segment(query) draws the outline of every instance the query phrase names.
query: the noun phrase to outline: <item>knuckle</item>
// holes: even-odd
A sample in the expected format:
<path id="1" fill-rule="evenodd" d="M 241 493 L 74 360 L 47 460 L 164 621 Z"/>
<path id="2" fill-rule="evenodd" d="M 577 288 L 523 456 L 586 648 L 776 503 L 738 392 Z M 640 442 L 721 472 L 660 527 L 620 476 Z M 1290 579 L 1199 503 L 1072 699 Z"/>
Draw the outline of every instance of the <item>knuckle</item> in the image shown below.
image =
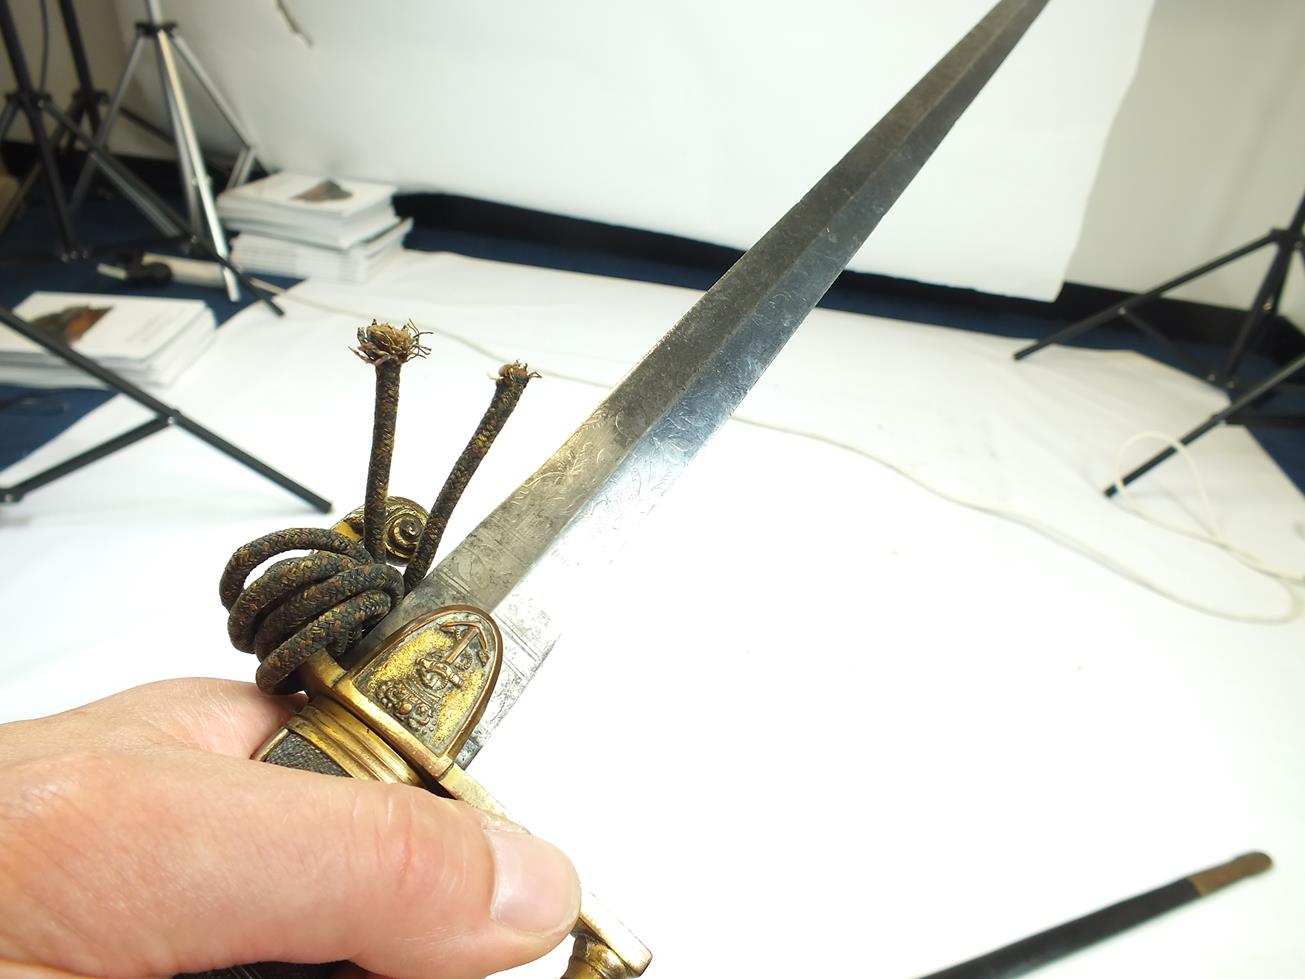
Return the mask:
<path id="1" fill-rule="evenodd" d="M 375 786 L 376 793 L 360 793 L 355 810 L 364 805 L 368 811 L 358 827 L 361 837 L 356 852 L 366 865 L 356 868 L 399 907 L 419 908 L 465 902 L 466 889 L 475 871 L 460 814 L 453 811 L 452 805 L 412 787 L 396 785 Z"/>
<path id="2" fill-rule="evenodd" d="M 420 873 L 419 858 L 429 845 L 424 836 L 411 794 L 395 786 L 377 786 L 378 791 L 359 794 L 354 808 L 363 842 L 357 852 L 364 862 L 363 872 L 374 876 L 378 885 L 387 890 L 402 893 L 408 882 Z"/>

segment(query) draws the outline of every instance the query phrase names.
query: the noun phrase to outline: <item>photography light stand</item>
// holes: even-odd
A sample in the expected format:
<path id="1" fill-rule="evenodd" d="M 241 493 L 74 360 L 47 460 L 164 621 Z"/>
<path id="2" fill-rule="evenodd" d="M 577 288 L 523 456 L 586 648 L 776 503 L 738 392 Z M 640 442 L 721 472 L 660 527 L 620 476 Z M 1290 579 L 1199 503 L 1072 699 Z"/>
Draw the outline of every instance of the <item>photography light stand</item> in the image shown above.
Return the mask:
<path id="1" fill-rule="evenodd" d="M 74 15 L 71 19 L 66 15 L 72 0 L 60 0 L 64 23 L 78 84 L 70 99 L 67 115 L 80 125 L 84 116 L 93 128 L 98 128 L 100 121 L 99 107 L 103 94 L 93 89 L 79 26 Z M 40 168 L 32 167 L 0 213 L 0 230 L 7 228 L 17 214 L 38 178 Z M 43 67 L 47 57 L 50 32 L 48 2 L 41 0 L 42 25 L 46 50 L 43 56 Z M 59 130 L 55 137 L 54 148 L 56 155 L 66 151 L 66 134 Z"/>
<path id="2" fill-rule="evenodd" d="M 77 89 L 72 93 L 66 114 L 80 126 L 85 121 L 93 132 L 101 127 L 100 107 L 110 99 L 107 93 L 96 88 L 92 80 L 80 26 L 72 0 L 59 0 L 61 17 L 78 85 Z M 41 169 L 35 166 L 28 171 L 18 189 L 10 198 L 0 216 L 0 231 L 7 228 L 20 209 L 32 187 L 36 184 Z M 123 108 L 122 116 L 144 131 L 165 142 L 171 141 L 168 133 L 132 110 Z M 65 131 L 56 129 L 54 146 L 57 157 L 66 152 L 74 142 Z M 43 27 L 48 39 L 49 26 L 47 0 L 41 0 Z M 75 201 L 71 209 L 76 210 Z"/>
<path id="3" fill-rule="evenodd" d="M 0 306 L 0 322 L 42 348 L 104 383 L 108 387 L 138 403 L 153 413 L 151 419 L 123 433 L 11 486 L 0 486 L 0 504 L 17 502 L 34 490 L 171 426 L 180 428 L 303 500 L 320 513 L 330 512 L 330 502 L 239 448 L 119 375 L 80 353 L 67 344 L 27 322 L 5 307 Z"/>
<path id="4" fill-rule="evenodd" d="M 1234 395 L 1228 406 L 1176 440 L 1184 447 L 1230 419 L 1248 426 L 1257 422 L 1257 415 L 1240 415 L 1244 409 L 1282 389 L 1293 376 L 1305 369 L 1305 355 L 1296 358 L 1266 378 L 1245 388 L 1235 377 L 1247 354 L 1261 343 L 1279 308 L 1294 253 L 1305 264 L 1305 199 L 1303 196 L 1287 228 L 1274 228 L 1258 238 L 1215 259 L 1146 291 L 1129 297 L 1015 352 L 1014 359 L 1019 361 L 1051 345 L 1067 342 L 1120 317 L 1166 348 L 1195 376 Z M 1272 244 L 1277 250 L 1221 365 L 1211 369 L 1200 364 L 1136 311 L 1172 290 Z M 1174 447 L 1166 447 L 1121 478 L 1122 485 L 1127 485 L 1176 453 Z M 1267 424 L 1300 424 L 1298 419 L 1264 418 Z M 1103 491 L 1107 497 L 1115 495 L 1117 488 L 1113 483 Z"/>
<path id="5" fill-rule="evenodd" d="M 72 225 L 71 210 L 61 182 L 54 149 L 62 141 L 83 145 L 107 179 L 166 235 L 183 239 L 218 263 L 278 315 L 284 315 L 266 291 L 257 287 L 194 228 L 188 229 L 184 219 L 116 159 L 79 124 L 78 110 L 95 124 L 98 97 L 91 82 L 71 0 L 60 0 L 81 88 L 68 113 L 55 106 L 48 93 L 34 88 L 8 0 L 0 0 L 0 32 L 14 72 L 16 91 L 8 95 L 0 119 L 0 139 L 21 112 L 29 123 L 38 158 L 27 178 L 34 182 L 39 174 L 45 185 L 62 258 L 81 258 L 89 253 L 78 241 Z M 295 495 L 319 511 L 328 513 L 331 503 L 117 374 L 73 349 L 70 345 L 36 328 L 6 308 L 0 306 L 0 322 L 42 348 L 153 412 L 150 420 L 11 486 L 0 486 L 0 503 L 16 502 L 34 490 L 169 427 L 177 426 Z M 56 124 L 53 134 L 45 130 L 46 115 Z"/>
<path id="6" fill-rule="evenodd" d="M 56 133 L 85 148 L 109 181 L 149 220 L 167 237 L 187 242 L 195 250 L 219 264 L 256 297 L 278 315 L 284 315 L 267 290 L 259 288 L 229 260 L 228 256 L 194 228 L 164 200 L 117 160 L 72 118 L 55 104 L 47 92 L 37 91 L 34 87 L 8 0 L 0 0 L 0 33 L 14 73 L 16 89 L 6 96 L 5 107 L 0 113 L 0 141 L 20 113 L 28 120 L 37 156 L 35 166 L 44 182 L 61 258 L 66 260 L 84 257 L 91 253 L 79 243 L 72 224 L 72 211 L 61 181 L 54 150 L 55 143 L 44 124 L 47 116 L 56 124 Z"/>
<path id="7" fill-rule="evenodd" d="M 152 43 L 155 47 L 162 88 L 167 106 L 182 184 L 185 193 L 191 228 L 196 235 L 206 236 L 215 251 L 224 257 L 228 257 L 228 245 L 217 214 L 215 199 L 179 69 L 182 61 L 238 139 L 241 146 L 226 187 L 238 186 L 246 180 L 255 160 L 253 145 L 233 110 L 182 37 L 175 22 L 163 22 L 158 0 L 145 0 L 147 20 L 135 24 L 136 33 L 126 63 L 111 97 L 102 122 L 95 129 L 95 143 L 102 149 L 107 147 L 110 134 L 121 109 L 124 96 L 145 48 Z M 96 157 L 92 155 L 87 160 L 74 188 L 71 206 L 75 211 L 85 196 L 97 167 Z M 228 295 L 233 301 L 239 298 L 236 280 L 229 270 L 223 270 Z"/>

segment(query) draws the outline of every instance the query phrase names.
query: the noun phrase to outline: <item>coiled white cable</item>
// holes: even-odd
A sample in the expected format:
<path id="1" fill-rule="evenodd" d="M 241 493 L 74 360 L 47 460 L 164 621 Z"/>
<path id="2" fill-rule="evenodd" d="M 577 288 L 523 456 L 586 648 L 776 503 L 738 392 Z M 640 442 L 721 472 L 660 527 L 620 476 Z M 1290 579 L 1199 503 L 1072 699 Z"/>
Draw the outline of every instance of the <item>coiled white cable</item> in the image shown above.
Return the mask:
<path id="1" fill-rule="evenodd" d="M 1215 546 L 1227 552 L 1249 569 L 1290 584 L 1305 584 L 1305 572 L 1282 569 L 1271 564 L 1231 542 L 1220 529 L 1214 515 L 1205 481 L 1194 457 L 1186 445 L 1166 433 L 1155 431 L 1144 431 L 1135 434 L 1120 445 L 1115 461 L 1114 486 L 1118 500 L 1140 517 L 1170 532 Z M 1201 506 L 1201 517 L 1207 532 L 1194 531 L 1162 520 L 1141 511 L 1123 479 L 1123 455 L 1133 446 L 1144 441 L 1159 441 L 1171 447 L 1186 463 L 1196 486 Z"/>
<path id="2" fill-rule="evenodd" d="M 1281 612 L 1264 614 L 1226 609 L 1205 604 L 1175 591 L 1063 529 L 1025 513 L 958 496 L 929 483 L 893 462 L 874 455 L 860 447 L 822 434 L 759 421 L 736 415 L 736 421 L 778 432 L 823 443 L 868 459 L 904 478 L 937 497 L 958 506 L 1022 526 L 1088 559 L 1127 580 L 1161 597 L 1195 611 L 1227 620 L 1252 624 L 1280 624 L 1293 621 L 1300 616 L 1305 606 L 1293 583 L 1305 581 L 1305 577 L 1288 572 L 1276 574 L 1251 555 L 1251 563 L 1241 558 L 1247 554 L 1228 542 L 1189 532 L 1156 520 L 1135 508 L 1129 509 L 1134 515 L 1163 529 L 1219 546 L 1251 570 L 1268 576 L 1282 587 L 1287 597 L 1287 605 Z"/>

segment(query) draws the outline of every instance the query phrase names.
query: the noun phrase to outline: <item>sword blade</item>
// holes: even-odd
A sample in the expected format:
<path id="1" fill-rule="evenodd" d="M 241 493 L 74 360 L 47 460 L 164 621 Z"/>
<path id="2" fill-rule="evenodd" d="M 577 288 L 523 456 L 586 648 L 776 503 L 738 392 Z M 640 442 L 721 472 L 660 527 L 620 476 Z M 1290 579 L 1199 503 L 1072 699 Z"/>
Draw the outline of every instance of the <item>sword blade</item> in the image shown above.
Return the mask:
<path id="1" fill-rule="evenodd" d="M 555 644 L 567 609 L 574 608 L 585 577 L 602 571 L 640 518 L 646 515 L 707 440 L 725 421 L 918 172 L 1048 0 L 1001 0 L 768 232 L 674 326 L 549 459 L 441 561 L 360 646 L 361 657 L 412 619 L 449 604 L 472 604 L 492 613 L 503 631 L 504 660 L 499 682 L 483 717 L 457 760 L 466 766 L 518 698 Z"/>

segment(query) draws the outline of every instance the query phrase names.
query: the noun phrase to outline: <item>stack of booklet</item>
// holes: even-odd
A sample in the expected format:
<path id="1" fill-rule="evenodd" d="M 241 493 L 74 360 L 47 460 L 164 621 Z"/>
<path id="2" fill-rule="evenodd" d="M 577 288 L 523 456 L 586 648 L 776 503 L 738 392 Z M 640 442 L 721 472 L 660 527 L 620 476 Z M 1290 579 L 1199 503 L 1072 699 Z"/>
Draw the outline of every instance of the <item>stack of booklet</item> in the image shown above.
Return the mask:
<path id="1" fill-rule="evenodd" d="M 68 343 L 72 348 L 141 387 L 158 388 L 171 383 L 214 340 L 216 324 L 211 309 L 202 301 L 35 291 L 14 310 L 18 316 L 47 333 Z M 102 383 L 10 329 L 0 326 L 0 383 L 37 387 L 104 387 Z"/>
<path id="2" fill-rule="evenodd" d="M 225 225 L 240 233 L 232 245 L 231 261 L 247 271 L 294 277 L 320 277 L 352 282 L 366 281 L 377 269 L 401 250 L 403 237 L 411 227 L 411 220 L 400 221 L 390 201 L 396 189 L 390 185 L 283 172 L 223 192 L 217 199 L 217 210 Z"/>

